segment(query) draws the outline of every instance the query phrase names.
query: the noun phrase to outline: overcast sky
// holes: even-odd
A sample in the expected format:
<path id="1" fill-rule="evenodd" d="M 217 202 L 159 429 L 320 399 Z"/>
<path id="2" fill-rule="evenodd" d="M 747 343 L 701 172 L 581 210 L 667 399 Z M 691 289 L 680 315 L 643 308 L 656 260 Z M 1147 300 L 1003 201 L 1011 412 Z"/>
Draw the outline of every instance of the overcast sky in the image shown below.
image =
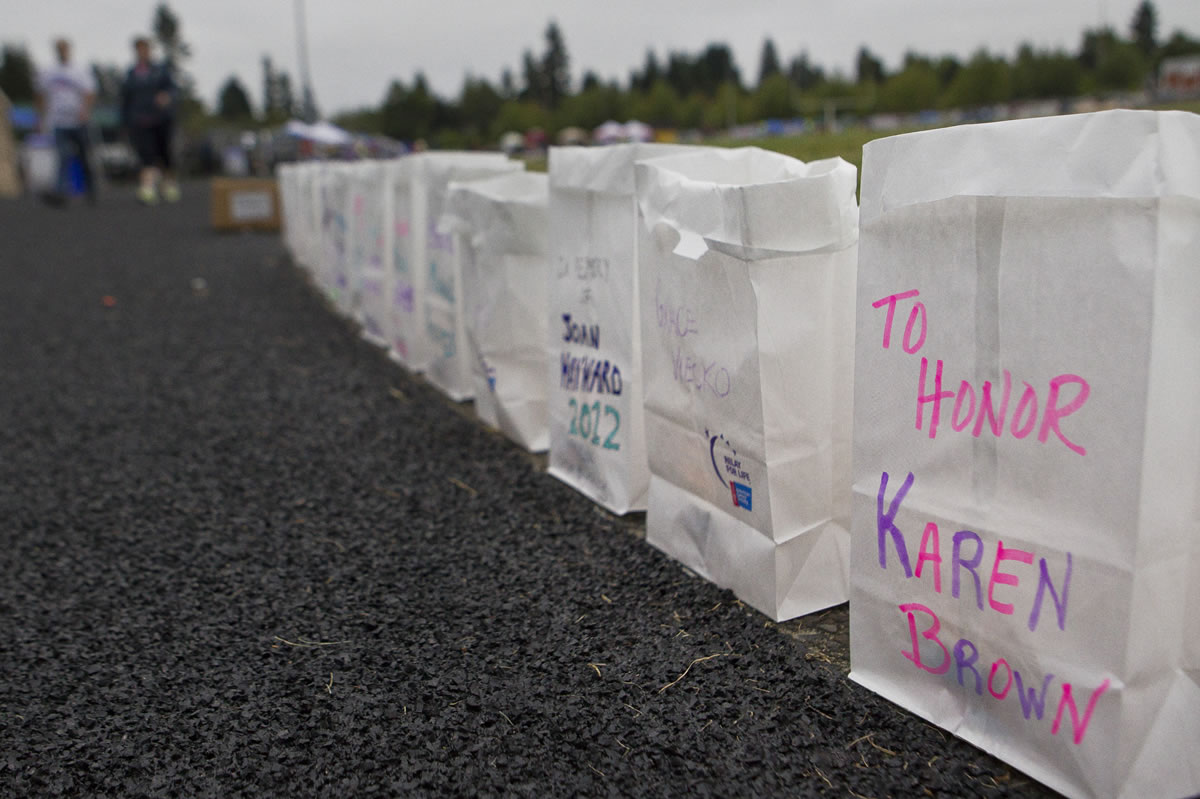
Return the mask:
<path id="1" fill-rule="evenodd" d="M 1023 40 L 1040 47 L 1077 51 L 1083 30 L 1105 22 L 1126 35 L 1138 0 L 589 0 L 433 0 L 303 0 L 306 9 L 311 69 L 318 106 L 326 113 L 379 103 L 393 77 L 409 82 L 416 71 L 423 70 L 434 90 L 446 98 L 456 97 L 467 73 L 497 81 L 506 66 L 519 81 L 522 51 L 542 52 L 547 21 L 557 20 L 566 42 L 573 81 L 577 82 L 586 68 L 625 84 L 631 69 L 642 66 L 647 50 L 697 52 L 710 42 L 729 43 L 745 80 L 756 80 L 763 38 L 771 36 L 784 63 L 803 50 L 813 63 L 852 74 L 855 53 L 864 44 L 893 70 L 907 50 L 964 57 L 982 47 L 1009 56 Z M 187 66 L 203 99 L 212 106 L 222 82 L 238 74 L 256 106 L 261 102 L 261 58 L 265 54 L 297 80 L 296 0 L 169 0 L 194 55 Z M 0 0 L 0 41 L 26 44 L 40 67 L 50 62 L 52 37 L 64 35 L 76 42 L 76 62 L 129 63 L 131 36 L 148 31 L 157 0 Z M 1200 0 L 1156 0 L 1160 39 L 1179 29 L 1200 38 Z"/>

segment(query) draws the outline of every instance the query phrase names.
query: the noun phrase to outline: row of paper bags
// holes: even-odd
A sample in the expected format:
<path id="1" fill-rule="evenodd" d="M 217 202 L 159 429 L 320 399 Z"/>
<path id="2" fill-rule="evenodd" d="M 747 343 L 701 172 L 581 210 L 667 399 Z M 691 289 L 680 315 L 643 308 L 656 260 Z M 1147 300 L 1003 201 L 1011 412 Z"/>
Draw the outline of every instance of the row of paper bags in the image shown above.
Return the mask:
<path id="1" fill-rule="evenodd" d="M 498 154 L 429 153 L 387 162 L 297 165 L 280 169 L 288 246 L 342 312 L 360 321 L 365 334 L 456 399 L 474 398 L 480 417 L 531 450 L 549 449 L 550 472 L 616 513 L 647 509 L 647 540 L 777 620 L 850 600 L 852 678 L 1073 796 L 1183 796 L 1200 790 L 1200 350 L 1200 116 L 1121 111 L 945 129 L 878 140 L 864 148 L 861 219 L 854 167 L 839 159 L 807 163 L 759 150 L 645 145 L 551 149 L 549 175 L 530 174 Z"/>

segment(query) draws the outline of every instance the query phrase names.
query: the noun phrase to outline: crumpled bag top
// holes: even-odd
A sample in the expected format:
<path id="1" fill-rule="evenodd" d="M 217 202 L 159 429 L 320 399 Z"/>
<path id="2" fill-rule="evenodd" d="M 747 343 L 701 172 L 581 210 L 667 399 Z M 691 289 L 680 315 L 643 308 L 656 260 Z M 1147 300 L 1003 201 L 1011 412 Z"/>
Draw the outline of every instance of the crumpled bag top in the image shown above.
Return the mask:
<path id="1" fill-rule="evenodd" d="M 465 234 L 474 247 L 488 247 L 500 253 L 542 255 L 547 251 L 549 180 L 545 173 L 513 172 L 488 179 L 449 183 L 444 212 L 438 223 L 438 231 L 444 233 L 457 232 Z"/>
<path id="2" fill-rule="evenodd" d="M 650 229 L 665 223 L 681 237 L 675 253 L 697 259 L 710 248 L 749 260 L 842 249 L 857 242 L 858 210 L 855 195 L 858 174 L 854 166 L 839 158 L 808 162 L 752 147 L 728 149 L 714 148 L 639 162 L 636 167 L 639 208 Z"/>
<path id="3" fill-rule="evenodd" d="M 524 162 L 510 159 L 502 153 L 455 151 L 419 152 L 401 158 L 409 161 L 414 178 L 434 182 L 446 182 L 457 179 L 468 179 L 491 174 L 525 170 Z"/>
<path id="4" fill-rule="evenodd" d="M 701 149 L 695 146 L 653 143 L 629 143 L 592 147 L 551 147 L 549 151 L 549 167 L 550 185 L 552 189 L 570 189 L 632 196 L 635 190 L 633 166 L 639 160 Z"/>
<path id="5" fill-rule="evenodd" d="M 864 223 L 897 208 L 959 196 L 1122 198 L 1185 196 L 1200 198 L 1200 116 L 1188 112 L 1115 110 L 1093 113 L 960 126 L 893 136 L 869 142 L 864 148 L 861 210 Z"/>

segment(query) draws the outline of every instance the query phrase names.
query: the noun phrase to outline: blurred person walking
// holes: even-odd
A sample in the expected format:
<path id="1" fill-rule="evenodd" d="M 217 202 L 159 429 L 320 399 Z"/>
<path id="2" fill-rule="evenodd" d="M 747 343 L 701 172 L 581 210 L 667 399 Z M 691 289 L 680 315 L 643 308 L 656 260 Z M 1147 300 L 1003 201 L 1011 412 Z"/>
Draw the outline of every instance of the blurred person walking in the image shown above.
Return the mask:
<path id="1" fill-rule="evenodd" d="M 158 202 L 160 184 L 162 197 L 169 202 L 179 201 L 180 191 L 173 167 L 172 144 L 178 90 L 168 64 L 151 62 L 151 43 L 148 38 L 139 37 L 134 40 L 136 60 L 128 72 L 122 88 L 121 101 L 121 118 L 142 166 L 137 193 L 138 200 L 144 204 L 151 205 Z"/>
<path id="2" fill-rule="evenodd" d="M 58 172 L 55 190 L 42 196 L 50 204 L 61 207 L 72 192 L 71 163 L 77 158 L 81 170 L 84 186 L 89 202 L 95 203 L 96 193 L 95 177 L 92 170 L 88 126 L 97 85 L 91 74 L 71 64 L 71 44 L 66 38 L 59 38 L 54 43 L 58 64 L 37 74 L 36 104 L 43 131 L 53 135 L 58 158 Z"/>

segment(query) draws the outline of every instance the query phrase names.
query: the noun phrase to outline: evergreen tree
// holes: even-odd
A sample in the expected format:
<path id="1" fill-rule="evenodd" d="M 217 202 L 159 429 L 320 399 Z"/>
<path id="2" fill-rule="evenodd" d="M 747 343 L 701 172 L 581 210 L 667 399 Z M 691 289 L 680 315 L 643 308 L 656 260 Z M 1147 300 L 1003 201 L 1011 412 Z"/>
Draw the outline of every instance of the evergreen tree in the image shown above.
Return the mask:
<path id="1" fill-rule="evenodd" d="M 698 72 L 695 61 L 685 53 L 670 53 L 664 74 L 665 79 L 680 96 L 684 96 L 694 91 L 698 88 L 697 82 Z"/>
<path id="2" fill-rule="evenodd" d="M 393 81 L 389 89 L 381 111 L 381 127 L 384 134 L 395 139 L 409 141 L 420 139 L 427 139 L 434 133 L 439 111 L 439 103 L 429 90 L 425 77 L 421 72 L 416 74 L 412 90 L 407 89 L 400 81 Z"/>
<path id="3" fill-rule="evenodd" d="M 732 50 L 725 44 L 714 43 L 707 46 L 698 59 L 697 66 L 699 88 L 707 94 L 712 95 L 723 84 L 728 83 L 740 91 L 742 86 L 739 72 L 733 58 Z"/>
<path id="4" fill-rule="evenodd" d="M 647 50 L 644 65 L 641 71 L 635 71 L 631 73 L 630 82 L 630 92 L 646 92 L 664 76 L 654 50 Z"/>
<path id="5" fill-rule="evenodd" d="M 277 74 L 276 80 L 278 103 L 277 109 L 286 117 L 290 117 L 296 113 L 296 106 L 295 99 L 290 80 L 290 75 L 286 72 L 281 72 Z"/>
<path id="6" fill-rule="evenodd" d="M 1131 38 L 1145 57 L 1153 54 L 1157 47 L 1156 39 L 1157 19 L 1157 13 L 1153 3 L 1148 0 L 1142 0 L 1135 12 L 1131 25 Z"/>
<path id="7" fill-rule="evenodd" d="M 879 90 L 877 105 L 880 111 L 901 112 L 918 112 L 936 107 L 942 88 L 937 73 L 929 59 L 909 56 L 906 60 L 903 70 L 888 77 Z"/>
<path id="8" fill-rule="evenodd" d="M 406 139 L 405 121 L 403 117 L 403 103 L 407 95 L 407 90 L 401 81 L 393 80 L 389 86 L 380 109 L 380 130 L 384 135 L 395 139 L 402 140 Z"/>
<path id="9" fill-rule="evenodd" d="M 1007 101 L 1011 96 L 1011 75 L 1009 65 L 1003 58 L 991 56 L 987 51 L 981 49 L 975 53 L 967 64 L 960 69 L 942 97 L 942 104 L 948 107 L 963 108 L 979 107 Z"/>
<path id="10" fill-rule="evenodd" d="M 1118 42 L 1117 36 L 1111 28 L 1105 28 L 1094 30 L 1085 30 L 1077 58 L 1085 70 L 1092 71 L 1098 69 L 1104 53 L 1115 47 Z"/>
<path id="11" fill-rule="evenodd" d="M 501 96 L 486 79 L 476 79 L 468 75 L 465 79 L 458 103 L 458 111 L 462 124 L 471 132 L 480 136 L 486 134 L 504 101 Z"/>
<path id="12" fill-rule="evenodd" d="M 246 121 L 252 118 L 253 114 L 248 95 L 245 89 L 236 76 L 230 76 L 219 92 L 217 108 L 217 115 L 224 120 L 233 121 Z"/>
<path id="13" fill-rule="evenodd" d="M 544 88 L 544 104 L 551 109 L 556 109 L 570 92 L 569 56 L 560 30 L 555 22 L 551 20 L 545 32 L 546 48 L 540 63 Z"/>
<path id="14" fill-rule="evenodd" d="M 115 105 L 119 102 L 121 89 L 124 78 L 123 70 L 114 65 L 105 65 L 93 63 L 91 67 L 92 74 L 97 86 L 96 101 L 97 106 L 110 105 Z"/>
<path id="15" fill-rule="evenodd" d="M 522 75 L 523 87 L 520 93 L 520 99 L 536 103 L 543 103 L 547 93 L 544 74 L 539 63 L 534 57 L 531 51 L 527 50 L 522 53 Z"/>
<path id="16" fill-rule="evenodd" d="M 679 104 L 679 98 L 673 88 L 664 80 L 660 80 L 648 91 L 643 93 L 633 104 L 630 114 L 635 118 L 656 127 L 674 127 L 677 123 Z"/>
<path id="17" fill-rule="evenodd" d="M 882 83 L 886 76 L 882 62 L 869 51 L 864 45 L 859 51 L 856 60 L 856 79 L 858 84 L 872 83 L 876 84 Z"/>
<path id="18" fill-rule="evenodd" d="M 320 117 L 320 113 L 317 107 L 314 94 L 310 86 L 306 84 L 303 88 L 299 111 L 300 117 L 303 121 L 311 123 L 317 121 Z"/>
<path id="19" fill-rule="evenodd" d="M 184 68 L 184 64 L 191 55 L 191 46 L 182 38 L 181 24 L 177 16 L 164 1 L 156 6 L 152 22 L 151 30 L 162 51 L 164 59 L 171 71 L 179 92 L 178 104 L 183 118 L 195 115 L 203 115 L 204 111 L 202 104 L 196 99 L 194 81 L 189 72 Z"/>
<path id="20" fill-rule="evenodd" d="M 263 112 L 264 117 L 270 117 L 272 112 L 276 110 L 276 79 L 270 56 L 264 55 L 261 60 L 263 77 L 262 102 Z"/>
<path id="21" fill-rule="evenodd" d="M 781 73 L 781 67 L 775 46 L 771 38 L 766 38 L 762 47 L 757 85 L 761 86 L 766 79 L 770 77 Z"/>
<path id="22" fill-rule="evenodd" d="M 263 101 L 262 105 L 264 118 L 275 121 L 290 117 L 294 112 L 294 102 L 289 75 L 285 72 L 276 70 L 269 56 L 264 55 L 262 59 L 263 83 Z"/>
<path id="23" fill-rule="evenodd" d="M 760 82 L 753 96 L 753 109 L 757 118 L 791 118 L 795 111 L 792 93 L 794 88 L 787 77 L 780 72 L 774 72 Z"/>
<path id="24" fill-rule="evenodd" d="M 35 90 L 35 68 L 27 50 L 19 46 L 5 44 L 0 52 L 0 88 L 12 103 L 29 103 L 34 100 Z"/>
<path id="25" fill-rule="evenodd" d="M 1169 57 L 1185 55 L 1195 55 L 1200 54 L 1200 39 L 1195 39 L 1180 31 L 1175 31 L 1160 49 L 1160 56 Z"/>
<path id="26" fill-rule="evenodd" d="M 788 70 L 788 77 L 795 86 L 803 91 L 814 88 L 825 80 L 824 70 L 818 66 L 810 64 L 807 52 L 803 52 L 793 59 Z"/>
<path id="27" fill-rule="evenodd" d="M 183 64 L 191 55 L 191 46 L 182 39 L 180 22 L 178 17 L 166 3 L 160 3 L 155 10 L 152 25 L 152 31 L 162 51 L 164 59 L 174 72 L 181 86 L 189 79 L 183 71 Z"/>
<path id="28" fill-rule="evenodd" d="M 960 70 L 962 65 L 954 56 L 946 55 L 938 59 L 934 66 L 943 89 L 949 86 Z"/>
<path id="29" fill-rule="evenodd" d="M 1042 99 L 1070 97 L 1079 94 L 1082 86 L 1083 70 L 1078 61 L 1064 52 L 1035 52 L 1030 44 L 1022 44 L 1011 67 L 1012 85 L 1012 95 L 1014 99 Z"/>

